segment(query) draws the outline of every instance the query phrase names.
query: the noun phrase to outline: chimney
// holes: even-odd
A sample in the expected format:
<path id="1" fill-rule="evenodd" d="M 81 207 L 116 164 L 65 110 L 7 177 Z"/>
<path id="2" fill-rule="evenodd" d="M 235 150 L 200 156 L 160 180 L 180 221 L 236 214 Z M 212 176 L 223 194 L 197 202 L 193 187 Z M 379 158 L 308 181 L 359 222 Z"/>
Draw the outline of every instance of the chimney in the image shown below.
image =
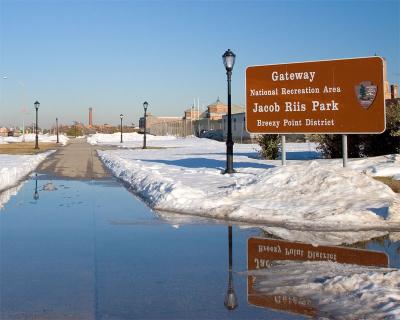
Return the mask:
<path id="1" fill-rule="evenodd" d="M 89 111 L 89 127 L 92 127 L 93 125 L 92 109 L 90 106 Z"/>

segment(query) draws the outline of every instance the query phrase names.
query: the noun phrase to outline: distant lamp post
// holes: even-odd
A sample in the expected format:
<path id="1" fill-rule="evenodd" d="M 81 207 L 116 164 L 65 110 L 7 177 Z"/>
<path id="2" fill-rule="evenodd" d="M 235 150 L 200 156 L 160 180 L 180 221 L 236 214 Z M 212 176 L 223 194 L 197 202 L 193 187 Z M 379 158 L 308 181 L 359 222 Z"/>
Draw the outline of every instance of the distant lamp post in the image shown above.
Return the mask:
<path id="1" fill-rule="evenodd" d="M 35 132 L 36 136 L 35 137 L 35 149 L 39 149 L 38 140 L 38 111 L 40 104 L 37 100 L 34 104 L 34 105 L 36 112 L 36 117 Z"/>
<path id="2" fill-rule="evenodd" d="M 123 143 L 123 133 L 122 129 L 123 130 L 122 128 L 123 114 L 120 114 L 120 122 L 121 120 L 120 128 L 121 130 L 120 143 Z"/>
<path id="3" fill-rule="evenodd" d="M 228 226 L 228 235 L 229 255 L 229 271 L 228 288 L 227 292 L 225 296 L 224 303 L 225 307 L 229 310 L 231 310 L 235 309 L 238 305 L 236 294 L 233 287 L 232 263 L 232 226 Z"/>
<path id="4" fill-rule="evenodd" d="M 144 112 L 144 132 L 143 145 L 143 149 L 147 149 L 146 143 L 146 139 L 147 123 L 147 113 L 148 103 L 146 100 L 143 104 Z"/>
<path id="5" fill-rule="evenodd" d="M 227 135 L 227 139 L 226 143 L 227 149 L 226 154 L 227 158 L 226 165 L 226 169 L 224 173 L 234 173 L 233 164 L 233 147 L 234 143 L 232 137 L 231 101 L 231 77 L 233 68 L 235 61 L 235 54 L 229 49 L 222 55 L 224 65 L 226 69 L 227 73 L 228 93 L 228 120 Z"/>
<path id="6" fill-rule="evenodd" d="M 57 142 L 56 142 L 58 145 L 59 141 L 59 133 L 58 122 L 58 118 L 56 118 L 56 130 Z"/>

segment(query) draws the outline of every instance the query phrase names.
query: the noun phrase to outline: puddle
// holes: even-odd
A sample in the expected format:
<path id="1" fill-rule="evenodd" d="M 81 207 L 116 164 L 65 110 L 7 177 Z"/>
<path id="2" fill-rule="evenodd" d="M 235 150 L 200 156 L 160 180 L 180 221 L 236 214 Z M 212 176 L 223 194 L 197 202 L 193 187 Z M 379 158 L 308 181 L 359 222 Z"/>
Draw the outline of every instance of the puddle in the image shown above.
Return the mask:
<path id="1" fill-rule="evenodd" d="M 232 247 L 229 246 L 229 227 L 225 222 L 152 211 L 120 184 L 114 180 L 91 181 L 51 180 L 46 175 L 38 177 L 23 184 L 16 196 L 12 196 L 0 212 L 0 319 L 228 319 L 306 319 L 308 314 L 297 313 L 290 309 L 257 306 L 248 302 L 248 275 L 241 273 L 247 270 L 248 238 L 266 237 L 265 231 L 255 228 L 232 227 Z M 400 243 L 387 234 L 374 240 L 358 243 L 352 247 L 386 252 L 391 268 L 400 268 Z M 293 305 L 295 298 L 281 294 L 278 301 Z M 309 304 L 309 296 L 295 300 Z"/>

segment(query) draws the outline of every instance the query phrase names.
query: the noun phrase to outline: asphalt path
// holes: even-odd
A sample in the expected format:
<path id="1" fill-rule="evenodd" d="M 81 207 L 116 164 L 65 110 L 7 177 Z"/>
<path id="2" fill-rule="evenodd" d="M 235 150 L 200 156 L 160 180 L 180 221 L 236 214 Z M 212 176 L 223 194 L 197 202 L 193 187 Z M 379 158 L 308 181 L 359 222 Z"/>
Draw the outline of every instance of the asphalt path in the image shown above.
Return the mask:
<path id="1" fill-rule="evenodd" d="M 99 180 L 109 178 L 110 174 L 103 165 L 97 154 L 96 149 L 100 149 L 98 146 L 94 147 L 87 143 L 85 139 L 70 139 L 68 144 L 66 146 L 58 148 L 57 151 L 50 156 L 37 168 L 36 172 L 40 174 L 45 174 L 54 178 L 67 179 L 90 180 Z"/>

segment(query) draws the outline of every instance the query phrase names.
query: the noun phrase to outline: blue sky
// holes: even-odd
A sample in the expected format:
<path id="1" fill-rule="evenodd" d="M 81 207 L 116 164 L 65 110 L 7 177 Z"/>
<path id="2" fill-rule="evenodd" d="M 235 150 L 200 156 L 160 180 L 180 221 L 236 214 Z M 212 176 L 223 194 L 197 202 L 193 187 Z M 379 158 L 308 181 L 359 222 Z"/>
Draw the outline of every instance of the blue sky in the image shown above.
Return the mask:
<path id="1" fill-rule="evenodd" d="M 200 98 L 200 104 L 205 106 L 219 97 L 226 102 L 226 76 L 221 57 L 226 49 L 231 48 L 237 55 L 233 76 L 233 103 L 245 105 L 245 67 L 255 65 L 368 56 L 376 54 L 386 57 L 388 64 L 388 78 L 391 83 L 400 83 L 400 37 L 399 33 L 400 1 L 175 1 L 25 1 L 0 1 L 0 125 L 19 125 L 22 121 L 22 105 L 30 111 L 24 118 L 30 123 L 33 118 L 33 101 L 40 100 L 40 117 L 42 126 L 51 126 L 57 116 L 62 123 L 70 123 L 75 120 L 87 123 L 87 109 L 93 106 L 95 123 L 118 123 L 120 113 L 125 114 L 127 123 L 136 123 L 143 112 L 142 101 L 150 101 L 149 112 L 158 115 L 183 116 L 183 110 L 193 104 L 193 98 Z"/>

